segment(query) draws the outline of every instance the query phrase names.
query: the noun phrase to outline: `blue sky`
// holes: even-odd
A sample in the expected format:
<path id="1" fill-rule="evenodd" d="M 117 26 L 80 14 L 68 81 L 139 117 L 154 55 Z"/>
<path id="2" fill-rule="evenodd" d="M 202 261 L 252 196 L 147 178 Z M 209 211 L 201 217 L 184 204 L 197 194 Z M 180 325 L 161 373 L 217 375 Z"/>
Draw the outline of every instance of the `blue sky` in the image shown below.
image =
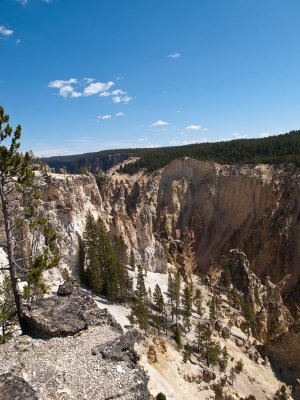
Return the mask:
<path id="1" fill-rule="evenodd" d="M 111 148 L 164 146 L 206 141 L 228 140 L 240 137 L 257 137 L 281 133 L 300 128 L 300 0 L 85 0 L 0 0 L 0 103 L 10 115 L 12 124 L 20 123 L 23 128 L 23 150 L 31 149 L 39 155 L 73 154 Z"/>

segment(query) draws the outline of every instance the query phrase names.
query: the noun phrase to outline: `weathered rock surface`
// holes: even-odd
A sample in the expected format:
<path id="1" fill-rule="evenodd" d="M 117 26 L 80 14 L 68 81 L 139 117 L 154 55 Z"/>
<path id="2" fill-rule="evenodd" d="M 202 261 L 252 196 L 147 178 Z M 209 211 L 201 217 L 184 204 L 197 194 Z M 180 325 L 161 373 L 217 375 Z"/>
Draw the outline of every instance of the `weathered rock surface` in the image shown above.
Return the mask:
<path id="1" fill-rule="evenodd" d="M 149 396 L 147 388 L 147 377 L 141 368 L 132 368 L 131 363 L 126 360 L 116 361 L 104 358 L 100 355 L 92 355 L 92 349 L 119 339 L 120 334 L 108 324 L 100 326 L 90 327 L 79 335 L 63 337 L 56 337 L 48 340 L 34 339 L 22 336 L 1 346 L 0 359 L 0 376 L 11 372 L 16 377 L 27 382 L 36 391 L 38 400 L 106 400 L 110 399 L 131 400 L 148 400 Z M 17 394 L 15 398 L 5 397 L 5 400 L 18 399 Z M 21 397 L 22 400 L 30 397 Z M 31 400 L 36 398 L 31 396 Z"/>
<path id="2" fill-rule="evenodd" d="M 270 361 L 276 368 L 279 376 L 283 377 L 286 382 L 296 387 L 300 386 L 297 381 L 300 377 L 300 318 L 291 326 L 288 332 L 284 332 L 279 336 L 271 340 L 262 347 L 260 349 L 263 355 L 267 355 Z M 299 398 L 300 396 L 300 389 L 299 391 Z"/>
<path id="3" fill-rule="evenodd" d="M 254 166 L 246 165 L 222 165 L 185 158 L 173 161 L 162 170 L 149 174 L 141 173 L 131 176 L 108 172 L 105 179 L 102 178 L 99 187 L 108 225 L 113 233 L 122 235 L 128 244 L 138 250 L 138 255 L 143 265 L 154 270 L 164 269 L 166 260 L 175 261 L 189 269 L 199 268 L 204 271 L 209 270 L 213 259 L 215 266 L 221 268 L 222 263 L 221 256 L 233 248 L 239 248 L 247 254 L 251 267 L 258 277 L 263 279 L 268 275 L 274 284 L 289 275 L 285 288 L 288 292 L 296 286 L 300 276 L 298 262 L 300 255 L 300 189 L 299 185 L 300 171 L 292 165 L 284 166 L 258 165 Z M 294 299 L 290 304 L 294 310 L 294 303 L 300 299 Z"/>
<path id="4" fill-rule="evenodd" d="M 86 329 L 90 326 L 94 326 L 108 324 L 116 330 L 121 331 L 122 329 L 116 322 L 112 316 L 108 313 L 106 309 L 99 309 L 93 299 L 79 290 L 77 290 L 74 294 L 66 297 L 59 296 L 44 298 L 37 301 L 27 306 L 24 310 L 24 315 L 30 335 L 39 338 L 49 338 L 57 336 L 64 336 L 73 335 Z"/>
<path id="5" fill-rule="evenodd" d="M 250 303 L 253 307 L 254 317 L 253 332 L 253 336 L 260 341 L 265 343 L 266 341 L 274 338 L 289 330 L 290 325 L 294 322 L 288 310 L 283 303 L 280 291 L 278 287 L 270 281 L 267 276 L 264 286 L 261 281 L 250 269 L 250 264 L 245 254 L 237 249 L 232 249 L 226 262 L 230 266 L 232 273 L 232 282 L 235 287 L 244 294 L 247 303 Z"/>
<path id="6" fill-rule="evenodd" d="M 9 373 L 4 373 L 6 374 L 0 375 L 0 400 L 38 400 L 35 390 L 22 378 L 16 377 Z"/>
<path id="7" fill-rule="evenodd" d="M 134 348 L 135 343 L 141 340 L 141 336 L 139 332 L 135 330 L 130 330 L 116 340 L 96 347 L 91 351 L 93 355 L 101 354 L 104 359 L 115 361 L 127 361 L 132 367 L 136 367 L 139 358 Z"/>

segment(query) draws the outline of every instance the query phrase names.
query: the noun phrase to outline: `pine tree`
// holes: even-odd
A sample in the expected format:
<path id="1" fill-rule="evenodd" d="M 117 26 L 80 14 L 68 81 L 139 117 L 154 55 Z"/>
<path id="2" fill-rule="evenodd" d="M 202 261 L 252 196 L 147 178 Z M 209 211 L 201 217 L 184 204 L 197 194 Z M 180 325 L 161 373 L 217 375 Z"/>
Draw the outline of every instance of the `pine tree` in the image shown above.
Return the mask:
<path id="1" fill-rule="evenodd" d="M 153 298 L 154 308 L 156 312 L 156 314 L 154 318 L 159 330 L 160 329 L 163 328 L 164 324 L 165 312 L 165 304 L 163 296 L 160 287 L 157 283 L 153 294 Z"/>
<path id="2" fill-rule="evenodd" d="M 10 279 L 8 275 L 5 275 L 3 281 L 0 285 L 0 324 L 1 328 L 0 339 L 0 344 L 4 343 L 7 337 L 11 335 L 10 327 L 12 327 L 15 321 L 16 314 L 16 310 L 15 305 Z"/>
<path id="3" fill-rule="evenodd" d="M 195 334 L 196 338 L 196 340 L 197 352 L 200 353 L 200 351 L 203 341 L 203 329 L 199 321 L 196 326 Z"/>
<path id="4" fill-rule="evenodd" d="M 134 253 L 133 248 L 131 248 L 130 257 L 130 266 L 132 267 L 133 271 L 135 270 L 136 266 L 136 262 Z"/>
<path id="5" fill-rule="evenodd" d="M 194 300 L 195 308 L 196 306 L 196 311 L 199 317 L 201 318 L 203 316 L 204 308 L 202 307 L 203 297 L 200 289 L 197 289 L 196 292 Z"/>
<path id="6" fill-rule="evenodd" d="M 174 287 L 174 294 L 175 312 L 175 320 L 177 326 L 180 310 L 180 295 L 181 281 L 181 277 L 179 272 L 178 270 L 175 274 Z"/>
<path id="7" fill-rule="evenodd" d="M 116 256 L 119 263 L 123 265 L 127 265 L 128 263 L 127 251 L 127 247 L 126 244 L 121 236 L 116 236 L 114 239 L 114 243 L 113 243 L 115 251 Z"/>
<path id="8" fill-rule="evenodd" d="M 168 288 L 167 295 L 169 299 L 169 304 L 171 309 L 171 313 L 172 321 L 172 323 L 174 319 L 175 307 L 175 290 L 174 279 L 171 272 L 169 270 L 168 277 Z"/>
<path id="9" fill-rule="evenodd" d="M 221 357 L 219 361 L 220 369 L 223 372 L 225 372 L 228 365 L 229 356 L 226 345 L 224 346 L 222 350 L 222 352 Z"/>
<path id="10" fill-rule="evenodd" d="M 213 293 L 213 295 L 209 303 L 209 316 L 210 320 L 214 320 L 219 318 L 221 313 L 221 302 L 219 294 Z"/>
<path id="11" fill-rule="evenodd" d="M 98 241 L 97 237 L 98 233 L 97 224 L 94 218 L 89 211 L 86 216 L 86 222 L 85 229 L 83 234 L 84 242 L 84 252 L 86 263 L 86 267 L 85 272 L 86 282 L 89 286 L 96 294 L 102 294 L 103 280 L 104 278 L 102 272 L 100 263 L 98 257 Z"/>
<path id="12" fill-rule="evenodd" d="M 5 114 L 4 109 L 0 106 L 0 204 L 4 222 L 5 244 L 0 245 L 7 250 L 8 266 L 4 268 L 9 271 L 18 321 L 23 333 L 27 333 L 27 327 L 23 313 L 23 306 L 22 293 L 19 285 L 20 279 L 27 283 L 24 293 L 29 300 L 33 300 L 36 295 L 42 295 L 46 288 L 42 278 L 43 271 L 57 265 L 59 260 L 55 245 L 56 237 L 47 220 L 43 216 L 38 207 L 40 194 L 34 184 L 34 174 L 32 166 L 32 155 L 28 152 L 23 155 L 20 151 L 21 126 L 17 126 L 15 130 L 9 125 L 9 116 Z M 41 253 L 38 244 L 44 238 L 44 249 Z"/>
<path id="13" fill-rule="evenodd" d="M 175 328 L 174 335 L 173 337 L 177 345 L 178 349 L 181 349 L 182 347 L 181 331 L 178 325 L 176 325 Z"/>
<path id="14" fill-rule="evenodd" d="M 146 299 L 147 293 L 145 285 L 144 276 L 143 270 L 141 266 L 138 266 L 137 282 L 136 287 L 136 295 L 138 299 L 139 300 L 145 303 L 146 303 Z"/>
<path id="15" fill-rule="evenodd" d="M 188 283 L 186 283 L 183 293 L 183 297 L 182 301 L 183 307 L 183 316 L 184 322 L 188 330 L 190 330 L 190 319 L 192 315 L 192 298 L 193 298 L 191 285 Z"/>

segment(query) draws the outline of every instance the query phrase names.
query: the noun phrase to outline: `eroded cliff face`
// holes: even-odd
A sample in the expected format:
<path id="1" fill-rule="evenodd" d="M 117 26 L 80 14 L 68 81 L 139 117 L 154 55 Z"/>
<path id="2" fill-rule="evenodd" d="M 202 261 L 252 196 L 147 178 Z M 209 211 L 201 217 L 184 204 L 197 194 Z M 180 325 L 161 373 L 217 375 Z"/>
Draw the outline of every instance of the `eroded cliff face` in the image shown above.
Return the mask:
<path id="1" fill-rule="evenodd" d="M 300 198 L 299 183 L 300 171 L 291 165 L 280 167 L 262 165 L 252 166 L 228 166 L 188 159 L 174 161 L 162 170 L 149 174 L 141 173 L 131 176 L 117 173 L 115 168 L 95 178 L 91 175 L 62 175 L 49 173 L 47 180 L 43 180 L 43 205 L 59 236 L 59 244 L 63 262 L 75 268 L 78 264 L 78 243 L 84 229 L 86 212 L 90 211 L 96 216 L 101 216 L 113 235 L 122 235 L 129 248 L 136 249 L 136 260 L 146 268 L 157 271 L 165 270 L 168 262 L 177 263 L 191 270 L 199 269 L 203 271 L 222 267 L 222 256 L 233 248 L 238 248 L 246 254 L 250 262 L 250 267 L 263 282 L 268 275 L 272 282 L 277 283 L 286 278 L 284 289 L 290 293 L 291 304 L 296 304 L 299 299 L 297 295 L 300 277 L 299 261 L 300 257 Z"/>
<path id="2" fill-rule="evenodd" d="M 104 210 L 109 220 L 111 231 L 123 235 L 128 244 L 138 249 L 143 264 L 148 268 L 156 270 L 164 268 L 167 260 L 178 263 L 192 270 L 197 268 L 206 272 L 209 268 L 220 268 L 222 255 L 232 248 L 238 248 L 246 253 L 253 271 L 264 280 L 267 275 L 272 282 L 278 282 L 290 275 L 284 288 L 291 290 L 296 287 L 300 277 L 299 261 L 300 257 L 300 198 L 299 183 L 300 171 L 292 165 L 277 167 L 268 165 L 246 166 L 229 166 L 187 159 L 175 160 L 162 170 L 151 174 L 138 174 L 131 177 L 111 171 L 101 178 L 99 186 Z"/>

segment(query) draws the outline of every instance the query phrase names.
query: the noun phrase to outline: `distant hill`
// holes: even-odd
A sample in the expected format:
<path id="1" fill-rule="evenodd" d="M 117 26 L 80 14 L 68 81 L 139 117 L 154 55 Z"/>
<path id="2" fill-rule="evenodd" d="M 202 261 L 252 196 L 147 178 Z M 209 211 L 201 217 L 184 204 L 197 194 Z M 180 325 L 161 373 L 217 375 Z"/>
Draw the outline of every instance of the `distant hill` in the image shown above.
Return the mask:
<path id="1" fill-rule="evenodd" d="M 107 150 L 94 153 L 90 153 L 79 155 L 53 157 L 44 159 L 49 166 L 57 170 L 62 167 L 66 168 L 68 172 L 73 173 L 79 172 L 84 167 L 94 173 L 97 169 L 106 170 L 132 156 L 140 157 L 136 162 L 128 164 L 121 168 L 122 172 L 132 174 L 143 168 L 151 172 L 163 167 L 176 158 L 191 157 L 200 160 L 209 160 L 224 164 L 255 164 L 262 163 L 269 164 L 294 163 L 299 166 L 300 164 L 300 130 L 280 135 L 257 139 L 242 139 L 223 142 L 194 144 L 193 145 L 164 147 L 152 149 L 140 148 L 142 149 L 129 149 Z"/>

